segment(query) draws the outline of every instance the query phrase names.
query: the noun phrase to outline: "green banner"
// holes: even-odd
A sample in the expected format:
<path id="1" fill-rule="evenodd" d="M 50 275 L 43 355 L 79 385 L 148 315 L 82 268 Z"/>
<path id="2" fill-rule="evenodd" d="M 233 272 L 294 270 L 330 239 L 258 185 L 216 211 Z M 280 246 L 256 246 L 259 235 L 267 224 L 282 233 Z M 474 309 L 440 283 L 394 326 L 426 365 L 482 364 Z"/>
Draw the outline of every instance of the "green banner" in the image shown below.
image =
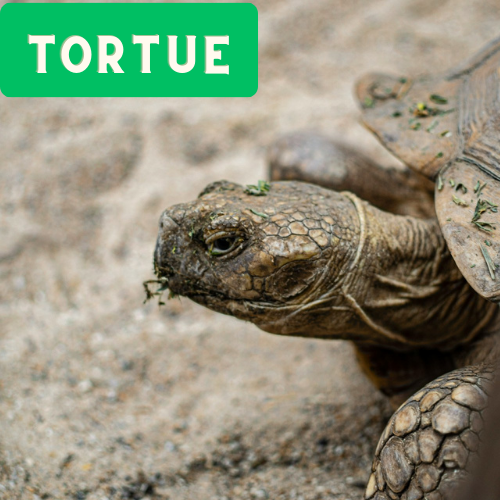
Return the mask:
<path id="1" fill-rule="evenodd" d="M 256 93 L 258 86 L 258 11 L 251 3 L 230 3 L 104 4 L 7 3 L 0 9 L 0 89 L 7 97 L 249 97 Z"/>

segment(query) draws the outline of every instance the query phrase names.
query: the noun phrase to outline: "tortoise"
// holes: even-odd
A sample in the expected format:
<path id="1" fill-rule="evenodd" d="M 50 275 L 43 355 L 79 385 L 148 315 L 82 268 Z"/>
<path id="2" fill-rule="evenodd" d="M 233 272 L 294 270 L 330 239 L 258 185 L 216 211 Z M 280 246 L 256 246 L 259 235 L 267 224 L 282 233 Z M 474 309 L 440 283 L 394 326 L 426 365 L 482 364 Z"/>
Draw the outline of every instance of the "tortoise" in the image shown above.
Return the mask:
<path id="1" fill-rule="evenodd" d="M 225 181 L 210 183 L 194 201 L 173 206 L 161 214 L 153 268 L 162 289 L 188 298 L 213 310 L 251 322 L 266 332 L 282 335 L 350 340 L 354 345 L 359 364 L 375 386 L 389 398 L 395 410 L 378 443 L 364 499 L 440 500 L 454 498 L 454 490 L 467 475 L 478 456 L 484 415 L 499 353 L 499 322 L 500 278 L 496 269 L 500 259 L 500 231 L 496 231 L 500 185 L 500 103 L 499 94 L 500 42 L 499 38 L 459 68 L 443 74 L 410 78 L 373 73 L 359 80 L 356 89 L 366 126 L 407 166 L 401 169 L 387 169 L 361 154 L 316 133 L 293 133 L 277 141 L 269 150 L 270 182 L 261 181 L 256 185 L 245 186 Z"/>

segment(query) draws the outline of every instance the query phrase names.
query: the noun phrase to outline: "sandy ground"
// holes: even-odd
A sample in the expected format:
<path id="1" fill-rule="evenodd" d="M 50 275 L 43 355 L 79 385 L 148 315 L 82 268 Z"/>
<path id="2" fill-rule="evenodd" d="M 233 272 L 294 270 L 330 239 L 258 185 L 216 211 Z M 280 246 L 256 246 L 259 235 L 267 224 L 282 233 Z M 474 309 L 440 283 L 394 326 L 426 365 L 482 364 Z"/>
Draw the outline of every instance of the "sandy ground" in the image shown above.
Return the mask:
<path id="1" fill-rule="evenodd" d="M 353 81 L 365 71 L 380 70 L 406 74 L 432 71 L 458 63 L 500 32 L 499 1 L 366 0 L 260 1 L 260 80 L 258 94 L 246 99 L 0 99 L 0 499 L 219 499 L 361 499 L 376 441 L 390 412 L 386 400 L 374 391 L 358 370 L 349 343 L 273 337 L 248 324 L 208 311 L 185 300 L 171 300 L 161 309 L 153 302 L 143 305 L 142 281 L 152 277 L 152 256 L 159 213 L 168 205 L 193 198 L 207 183 L 224 178 L 247 184 L 265 176 L 265 147 L 285 132 L 308 127 L 341 139 L 387 164 L 396 164 L 358 123 L 359 112 L 352 96 Z"/>

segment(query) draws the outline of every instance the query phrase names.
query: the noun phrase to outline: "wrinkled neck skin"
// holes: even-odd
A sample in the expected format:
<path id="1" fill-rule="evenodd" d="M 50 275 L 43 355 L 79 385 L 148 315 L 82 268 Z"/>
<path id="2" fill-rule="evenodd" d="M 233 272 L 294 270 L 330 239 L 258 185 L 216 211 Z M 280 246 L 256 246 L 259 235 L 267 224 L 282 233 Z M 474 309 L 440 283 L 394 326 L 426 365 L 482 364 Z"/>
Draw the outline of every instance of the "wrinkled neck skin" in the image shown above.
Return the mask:
<path id="1" fill-rule="evenodd" d="M 308 291 L 307 300 L 290 306 L 290 310 L 279 319 L 268 323 L 255 321 L 260 328 L 271 333 L 324 338 L 339 338 L 401 350 L 406 350 L 419 348 L 449 350 L 468 342 L 479 334 L 498 312 L 497 306 L 479 296 L 467 283 L 456 266 L 449 252 L 436 220 L 424 220 L 386 213 L 364 202 L 351 193 L 341 193 L 350 200 L 357 215 L 357 224 L 350 244 L 352 248 L 348 266 L 339 274 L 338 268 L 329 268 L 317 281 L 315 289 Z"/>

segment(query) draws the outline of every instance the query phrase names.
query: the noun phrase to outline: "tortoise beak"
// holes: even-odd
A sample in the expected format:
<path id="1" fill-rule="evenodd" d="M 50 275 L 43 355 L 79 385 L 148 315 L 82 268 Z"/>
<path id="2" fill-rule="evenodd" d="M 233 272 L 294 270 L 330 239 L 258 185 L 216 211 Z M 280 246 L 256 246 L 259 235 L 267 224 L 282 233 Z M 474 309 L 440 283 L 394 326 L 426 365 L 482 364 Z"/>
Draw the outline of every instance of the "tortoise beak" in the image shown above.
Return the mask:
<path id="1" fill-rule="evenodd" d="M 154 266 L 155 274 L 159 277 L 172 277 L 173 271 L 169 266 L 165 267 L 162 257 L 165 252 L 165 243 L 175 232 L 179 230 L 179 225 L 169 216 L 167 212 L 164 212 L 160 218 L 158 235 L 154 252 Z"/>

